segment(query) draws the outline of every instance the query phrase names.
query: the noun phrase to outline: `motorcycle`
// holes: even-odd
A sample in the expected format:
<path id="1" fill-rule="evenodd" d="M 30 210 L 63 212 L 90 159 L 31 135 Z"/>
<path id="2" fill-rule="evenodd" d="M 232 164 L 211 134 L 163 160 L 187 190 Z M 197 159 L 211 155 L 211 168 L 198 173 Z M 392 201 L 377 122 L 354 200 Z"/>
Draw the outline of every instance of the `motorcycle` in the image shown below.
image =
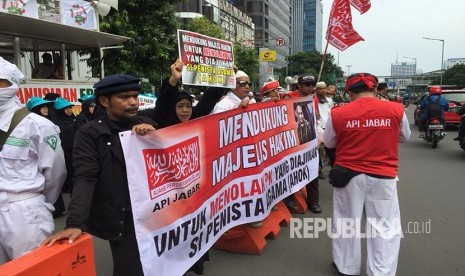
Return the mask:
<path id="1" fill-rule="evenodd" d="M 432 146 L 433 148 L 437 148 L 438 142 L 443 139 L 446 135 L 445 131 L 445 127 L 442 122 L 441 119 L 437 118 L 431 118 L 428 125 L 427 126 L 425 133 L 420 136 L 422 138 L 426 141 L 428 142 L 432 142 Z"/>

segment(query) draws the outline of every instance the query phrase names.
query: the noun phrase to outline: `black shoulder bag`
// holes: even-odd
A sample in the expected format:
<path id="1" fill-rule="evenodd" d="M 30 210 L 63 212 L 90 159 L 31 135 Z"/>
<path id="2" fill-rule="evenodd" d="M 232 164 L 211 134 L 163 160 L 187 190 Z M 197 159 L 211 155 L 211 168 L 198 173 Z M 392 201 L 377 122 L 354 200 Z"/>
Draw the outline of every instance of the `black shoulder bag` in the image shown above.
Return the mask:
<path id="1" fill-rule="evenodd" d="M 14 114 L 12 118 L 10 126 L 7 132 L 1 131 L 0 129 L 0 150 L 2 149 L 7 139 L 11 133 L 16 127 L 29 113 L 30 112 L 24 109 L 18 109 Z"/>
<path id="2" fill-rule="evenodd" d="M 345 187 L 352 178 L 362 173 L 360 173 L 339 165 L 336 165 L 330 170 L 329 175 L 329 181 L 332 186 L 337 188 L 341 188 Z"/>

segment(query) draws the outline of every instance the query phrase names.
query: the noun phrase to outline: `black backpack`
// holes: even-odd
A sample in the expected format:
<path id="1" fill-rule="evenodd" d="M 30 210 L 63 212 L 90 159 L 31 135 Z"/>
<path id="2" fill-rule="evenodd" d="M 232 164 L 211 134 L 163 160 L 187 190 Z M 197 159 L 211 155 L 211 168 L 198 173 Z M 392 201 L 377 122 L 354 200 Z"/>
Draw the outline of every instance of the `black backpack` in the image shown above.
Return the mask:
<path id="1" fill-rule="evenodd" d="M 436 99 L 437 100 L 433 102 L 430 97 L 427 98 L 428 104 L 428 114 L 429 118 L 441 118 L 441 112 L 442 108 L 440 102 L 441 98 L 440 96 Z"/>

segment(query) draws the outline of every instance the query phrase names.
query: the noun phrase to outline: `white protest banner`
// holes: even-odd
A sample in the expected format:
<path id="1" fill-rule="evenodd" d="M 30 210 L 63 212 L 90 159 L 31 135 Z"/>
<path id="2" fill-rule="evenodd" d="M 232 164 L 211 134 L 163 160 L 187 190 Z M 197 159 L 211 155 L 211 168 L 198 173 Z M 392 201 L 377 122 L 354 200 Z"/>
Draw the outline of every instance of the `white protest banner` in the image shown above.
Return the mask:
<path id="1" fill-rule="evenodd" d="M 182 30 L 178 30 L 178 39 L 179 55 L 184 65 L 182 76 L 182 80 L 183 84 L 192 85 L 209 86 L 231 88 L 235 88 L 235 74 L 233 68 L 234 63 L 233 46 L 232 42 L 206 36 L 198 33 Z"/>
<path id="2" fill-rule="evenodd" d="M 318 156 L 315 120 L 312 99 L 300 99 L 262 103 L 204 117 L 139 136 L 126 131 L 120 134 L 126 165 L 136 233 L 144 275 L 181 275 L 205 253 L 226 230 L 238 225 L 264 219 L 276 203 L 300 189 L 318 176 Z"/>
<path id="3" fill-rule="evenodd" d="M 2 2 L 0 6 L 0 12 L 8 13 L 17 15 L 22 16 L 34 18 L 38 18 L 37 0 L 2 0 Z"/>
<path id="4" fill-rule="evenodd" d="M 96 20 L 95 11 L 90 2 L 82 0 L 61 0 L 61 22 L 66 25 L 76 27 L 93 30 L 97 30 L 97 24 Z"/>

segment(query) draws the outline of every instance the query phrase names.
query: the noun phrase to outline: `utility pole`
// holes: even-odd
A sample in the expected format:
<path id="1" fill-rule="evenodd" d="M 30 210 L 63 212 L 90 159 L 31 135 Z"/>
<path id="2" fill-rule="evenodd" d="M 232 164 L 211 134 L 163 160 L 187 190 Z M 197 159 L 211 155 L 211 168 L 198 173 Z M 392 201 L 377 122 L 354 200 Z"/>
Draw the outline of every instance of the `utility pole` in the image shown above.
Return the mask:
<path id="1" fill-rule="evenodd" d="M 427 37 L 423 37 L 423 39 L 430 40 L 441 41 L 442 43 L 442 48 L 441 65 L 440 81 L 440 85 L 442 85 L 443 74 L 444 62 L 444 39 L 431 38 Z"/>

